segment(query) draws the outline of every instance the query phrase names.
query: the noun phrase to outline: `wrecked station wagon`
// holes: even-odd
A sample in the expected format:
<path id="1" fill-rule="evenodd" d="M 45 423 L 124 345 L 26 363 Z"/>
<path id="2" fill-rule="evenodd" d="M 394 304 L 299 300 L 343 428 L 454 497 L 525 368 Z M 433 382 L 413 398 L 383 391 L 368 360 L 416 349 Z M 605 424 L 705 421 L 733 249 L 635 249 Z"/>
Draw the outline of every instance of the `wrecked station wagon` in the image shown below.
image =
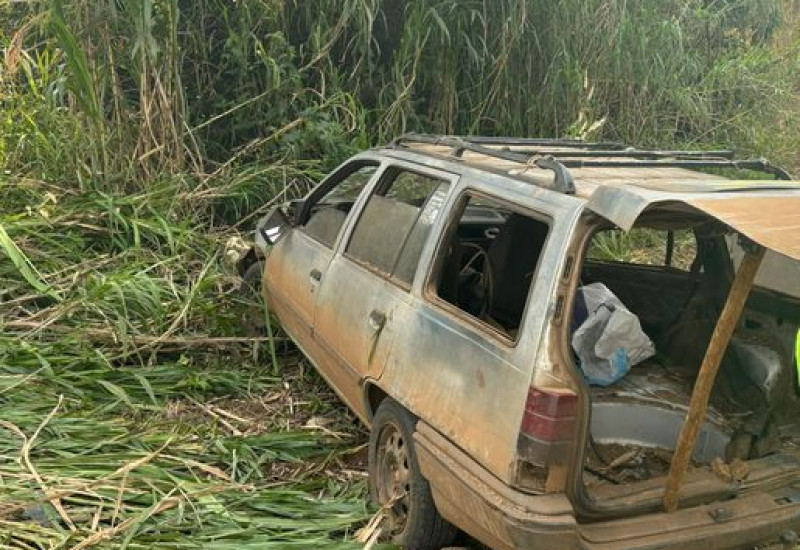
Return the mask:
<path id="1" fill-rule="evenodd" d="M 288 334 L 347 405 L 371 429 L 368 464 L 371 496 L 386 512 L 384 535 L 409 549 L 435 549 L 451 544 L 460 530 L 494 549 L 744 548 L 768 544 L 795 545 L 800 519 L 800 405 L 795 350 L 800 314 L 800 182 L 763 160 L 734 160 L 730 151 L 659 151 L 583 141 L 408 135 L 349 159 L 303 198 L 274 209 L 258 224 L 257 241 L 264 252 L 264 290 L 270 307 Z M 599 383 L 592 382 L 572 342 L 588 308 L 581 292 L 600 284 L 634 319 L 653 347 L 645 358 Z"/>

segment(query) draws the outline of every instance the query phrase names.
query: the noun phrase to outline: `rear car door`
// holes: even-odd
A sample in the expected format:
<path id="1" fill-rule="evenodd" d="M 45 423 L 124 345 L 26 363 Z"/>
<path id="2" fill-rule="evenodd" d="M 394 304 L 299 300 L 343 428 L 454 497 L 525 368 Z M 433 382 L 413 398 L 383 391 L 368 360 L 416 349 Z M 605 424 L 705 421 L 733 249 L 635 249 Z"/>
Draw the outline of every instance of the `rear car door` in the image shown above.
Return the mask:
<path id="1" fill-rule="evenodd" d="M 515 482 L 517 473 L 517 443 L 531 380 L 531 372 L 550 307 L 549 301 L 557 271 L 554 267 L 562 255 L 558 246 L 547 246 L 558 223 L 556 242 L 569 223 L 566 218 L 560 222 L 543 213 L 491 195 L 493 190 L 467 180 L 464 190 L 451 202 L 430 261 L 427 277 L 418 282 L 421 295 L 405 321 L 406 329 L 398 334 L 380 386 L 427 424 L 505 482 Z M 539 478 L 531 481 L 539 491 Z"/>
<path id="2" fill-rule="evenodd" d="M 363 207 L 328 270 L 317 304 L 315 334 L 321 346 L 325 364 L 321 366 L 350 407 L 365 419 L 362 383 L 365 378 L 379 379 L 396 332 L 403 329 L 410 291 L 422 251 L 456 176 L 443 172 L 395 163 L 386 168 Z"/>
<path id="3" fill-rule="evenodd" d="M 317 355 L 313 338 L 314 317 L 318 290 L 333 255 L 334 248 L 345 225 L 349 212 L 356 206 L 363 191 L 377 174 L 380 162 L 369 159 L 361 159 L 348 162 L 333 173 L 314 189 L 304 201 L 295 226 L 273 248 L 266 262 L 266 284 L 271 306 L 279 316 L 284 327 L 300 347 L 313 359 Z"/>

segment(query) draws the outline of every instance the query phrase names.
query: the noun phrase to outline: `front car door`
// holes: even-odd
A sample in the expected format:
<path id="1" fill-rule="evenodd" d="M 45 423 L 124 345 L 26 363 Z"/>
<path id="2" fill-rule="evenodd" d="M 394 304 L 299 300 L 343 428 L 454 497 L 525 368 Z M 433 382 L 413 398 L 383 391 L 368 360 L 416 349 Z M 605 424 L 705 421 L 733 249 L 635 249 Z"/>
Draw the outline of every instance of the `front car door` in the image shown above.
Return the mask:
<path id="1" fill-rule="evenodd" d="M 362 192 L 376 176 L 380 165 L 378 161 L 367 158 L 350 161 L 339 168 L 314 189 L 304 201 L 295 225 L 271 250 L 266 263 L 266 283 L 270 306 L 279 317 L 285 330 L 313 361 L 318 354 L 313 338 L 314 317 L 318 291 L 333 255 L 334 248 L 345 225 L 349 212 L 356 208 Z"/>
<path id="2" fill-rule="evenodd" d="M 449 190 L 457 178 L 452 174 L 395 162 L 386 167 L 342 243 L 329 268 L 317 302 L 315 333 L 325 360 L 320 366 L 348 404 L 363 419 L 367 419 L 363 398 L 363 383 L 366 378 L 376 379 L 380 377 L 395 335 L 404 328 L 410 298 L 409 294 L 423 248 L 444 204 Z"/>

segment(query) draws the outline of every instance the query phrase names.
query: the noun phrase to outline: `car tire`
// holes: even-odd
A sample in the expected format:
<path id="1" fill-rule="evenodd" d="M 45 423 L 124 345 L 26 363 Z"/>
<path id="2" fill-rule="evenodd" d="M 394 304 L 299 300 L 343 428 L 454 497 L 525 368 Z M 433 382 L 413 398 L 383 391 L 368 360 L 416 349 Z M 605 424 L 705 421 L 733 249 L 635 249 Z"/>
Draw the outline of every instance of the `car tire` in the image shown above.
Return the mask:
<path id="1" fill-rule="evenodd" d="M 239 290 L 239 295 L 248 305 L 243 315 L 242 321 L 245 331 L 250 336 L 261 337 L 267 334 L 265 322 L 263 304 L 263 285 L 264 261 L 257 261 L 248 267 L 242 276 L 242 280 Z"/>
<path id="2" fill-rule="evenodd" d="M 413 436 L 417 419 L 399 404 L 391 399 L 385 399 L 378 408 L 374 418 L 369 444 L 368 465 L 371 499 L 379 506 L 386 509 L 386 518 L 383 525 L 385 538 L 407 550 L 437 550 L 453 543 L 458 533 L 457 529 L 440 516 L 435 506 L 428 481 L 422 475 L 417 460 Z"/>
<path id="3" fill-rule="evenodd" d="M 242 276 L 242 282 L 240 287 L 240 291 L 243 295 L 257 298 L 261 295 L 264 270 L 264 261 L 256 261 L 247 268 Z"/>

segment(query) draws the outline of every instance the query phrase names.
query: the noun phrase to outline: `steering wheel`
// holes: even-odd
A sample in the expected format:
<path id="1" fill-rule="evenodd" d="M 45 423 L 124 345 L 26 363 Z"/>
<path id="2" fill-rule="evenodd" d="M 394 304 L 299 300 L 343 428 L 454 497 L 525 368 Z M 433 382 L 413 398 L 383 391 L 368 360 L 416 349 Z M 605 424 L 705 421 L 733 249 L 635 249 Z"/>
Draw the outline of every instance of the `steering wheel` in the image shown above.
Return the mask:
<path id="1" fill-rule="evenodd" d="M 478 284 L 480 291 L 481 302 L 478 316 L 483 317 L 487 314 L 490 307 L 493 302 L 493 279 L 492 270 L 489 257 L 486 251 L 479 245 L 472 243 L 462 243 L 462 247 L 473 249 L 474 253 L 470 256 L 468 260 L 461 269 L 459 275 L 464 276 L 469 270 L 473 270 L 478 274 L 480 279 Z M 480 271 L 472 266 L 479 261 L 480 259 Z"/>

